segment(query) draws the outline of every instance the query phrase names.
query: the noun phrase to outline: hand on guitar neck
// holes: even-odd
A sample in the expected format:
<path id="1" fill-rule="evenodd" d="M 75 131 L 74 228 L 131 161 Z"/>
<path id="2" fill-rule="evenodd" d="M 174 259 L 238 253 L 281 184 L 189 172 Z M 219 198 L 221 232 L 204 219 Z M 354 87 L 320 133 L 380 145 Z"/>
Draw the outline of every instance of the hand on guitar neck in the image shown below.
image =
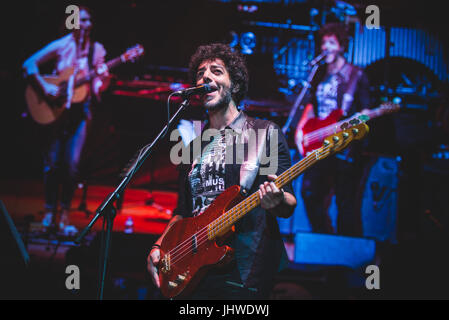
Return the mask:
<path id="1" fill-rule="evenodd" d="M 109 70 L 108 66 L 104 63 L 98 65 L 95 70 L 98 77 L 97 77 L 93 79 L 92 88 L 93 92 L 95 95 L 97 99 L 97 101 L 101 101 L 101 92 L 105 91 L 109 85 L 111 76 L 109 72 Z"/>
<path id="2" fill-rule="evenodd" d="M 108 77 L 110 76 L 108 67 L 104 62 L 96 67 L 96 73 L 99 77 L 104 78 Z"/>

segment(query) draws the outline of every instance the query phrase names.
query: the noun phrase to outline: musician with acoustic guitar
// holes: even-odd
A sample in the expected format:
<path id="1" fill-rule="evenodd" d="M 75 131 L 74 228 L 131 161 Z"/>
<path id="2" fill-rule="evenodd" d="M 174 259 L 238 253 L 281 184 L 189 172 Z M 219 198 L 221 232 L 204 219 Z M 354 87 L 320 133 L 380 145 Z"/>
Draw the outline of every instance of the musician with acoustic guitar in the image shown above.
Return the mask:
<path id="1" fill-rule="evenodd" d="M 79 22 L 79 28 L 59 39 L 54 41 L 35 53 L 23 63 L 24 73 L 30 84 L 26 94 L 30 114 L 39 124 L 50 124 L 51 135 L 45 152 L 44 167 L 45 213 L 42 223 L 46 228 L 54 223 L 57 210 L 58 194 L 59 185 L 63 187 L 59 199 L 62 211 L 58 227 L 63 228 L 68 222 L 68 215 L 75 188 L 80 158 L 87 134 L 88 123 L 91 118 L 91 106 L 94 100 L 99 100 L 101 92 L 107 88 L 109 81 L 108 69 L 104 61 L 106 51 L 100 43 L 91 40 L 92 19 L 90 10 L 85 7 L 80 7 Z M 39 67 L 52 60 L 55 64 L 54 75 L 55 81 L 51 81 L 51 76 L 46 79 L 40 73 Z M 94 70 L 94 76 L 80 85 L 76 84 L 77 80 Z M 61 107 L 47 107 L 55 104 Z"/>
<path id="2" fill-rule="evenodd" d="M 349 39 L 345 25 L 337 23 L 329 23 L 321 28 L 318 33 L 318 41 L 322 53 L 325 52 L 323 63 L 319 68 L 311 84 L 308 101 L 306 100 L 305 107 L 300 119 L 296 126 L 295 137 L 295 142 L 300 152 L 304 156 L 309 152 L 319 147 L 325 137 L 340 127 L 338 121 L 353 116 L 357 113 L 369 113 L 369 94 L 368 79 L 363 71 L 347 62 L 343 54 L 347 48 Z M 360 218 L 356 213 L 355 204 L 355 198 L 358 184 L 361 178 L 361 167 L 356 155 L 360 153 L 347 149 L 344 154 L 338 154 L 319 163 L 304 174 L 301 192 L 304 201 L 305 207 L 313 232 L 322 233 L 336 233 L 351 236 L 358 236 L 362 234 Z M 329 194 L 334 189 L 338 209 L 337 230 L 333 230 L 327 213 Z"/>
<path id="3" fill-rule="evenodd" d="M 242 56 L 225 44 L 213 44 L 199 47 L 191 59 L 190 70 L 193 85 L 209 84 L 213 91 L 202 96 L 201 101 L 208 115 L 208 122 L 203 131 L 216 130 L 211 140 L 202 141 L 200 154 L 192 156 L 190 164 L 180 164 L 180 180 L 178 204 L 175 214 L 162 235 L 154 244 L 148 256 L 148 269 L 154 282 L 166 297 L 180 297 L 192 299 L 261 299 L 269 297 L 275 274 L 288 261 L 276 217 L 289 217 L 297 204 L 289 182 L 279 189 L 273 182 L 277 176 L 290 167 L 291 163 L 287 142 L 279 127 L 270 121 L 254 119 L 237 109 L 248 88 L 248 73 Z M 222 213 L 220 207 L 223 203 L 227 207 L 236 201 L 234 197 L 241 195 L 243 199 L 252 193 L 260 196 L 251 203 L 261 205 L 253 209 L 243 205 L 249 212 L 231 210 L 232 216 L 221 215 L 222 223 L 211 229 L 201 221 L 211 219 L 215 209 L 218 216 Z M 240 162 L 234 159 L 239 155 L 235 149 L 236 141 L 229 137 L 239 137 L 243 139 L 243 149 L 249 150 L 247 157 Z M 260 155 L 264 153 L 271 156 L 270 161 L 276 164 L 271 172 L 262 172 L 263 162 Z M 169 250 L 173 243 L 184 236 L 188 238 Z M 217 247 L 215 240 L 207 241 L 218 236 L 221 247 Z M 251 133 L 255 134 L 255 139 L 250 139 Z M 207 230 L 216 232 L 207 235 Z"/>

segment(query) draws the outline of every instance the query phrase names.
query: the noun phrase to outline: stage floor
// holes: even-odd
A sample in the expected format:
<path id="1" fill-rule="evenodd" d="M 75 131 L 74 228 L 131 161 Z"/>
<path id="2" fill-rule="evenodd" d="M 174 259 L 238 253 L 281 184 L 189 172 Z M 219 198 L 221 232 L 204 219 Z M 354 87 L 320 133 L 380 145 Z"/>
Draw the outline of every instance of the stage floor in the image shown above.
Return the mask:
<path id="1" fill-rule="evenodd" d="M 147 234 L 161 234 L 171 217 L 172 211 L 175 209 L 177 201 L 177 193 L 168 191 L 137 189 L 128 188 L 125 192 L 123 203 L 114 221 L 114 232 L 123 232 L 125 229 L 125 222 L 130 216 L 133 221 L 133 232 Z M 3 202 L 9 214 L 16 224 L 21 224 L 25 221 L 31 221 L 33 226 L 37 229 L 44 216 L 44 200 L 43 185 L 41 182 L 32 180 L 9 180 L 0 182 L 0 198 Z M 69 224 L 75 226 L 80 232 L 91 221 L 97 209 L 110 192 L 114 191 L 114 187 L 98 185 L 90 185 L 87 189 L 86 201 L 85 202 L 87 210 L 83 211 L 79 209 L 82 199 L 83 188 L 76 189 L 69 218 Z M 94 226 L 93 231 L 97 231 L 101 229 L 102 225 L 101 219 Z"/>

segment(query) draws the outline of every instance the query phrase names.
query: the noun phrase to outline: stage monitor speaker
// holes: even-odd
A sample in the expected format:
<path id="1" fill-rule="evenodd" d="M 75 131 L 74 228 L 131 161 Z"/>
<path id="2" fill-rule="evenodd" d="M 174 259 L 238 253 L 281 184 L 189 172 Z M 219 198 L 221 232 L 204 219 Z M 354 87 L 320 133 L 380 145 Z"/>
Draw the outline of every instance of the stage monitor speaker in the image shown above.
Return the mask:
<path id="1" fill-rule="evenodd" d="M 295 236 L 295 251 L 294 262 L 300 264 L 326 266 L 337 266 L 355 269 L 371 264 L 375 260 L 376 245 L 375 241 L 370 239 L 341 236 L 327 234 L 309 233 L 297 233 Z"/>

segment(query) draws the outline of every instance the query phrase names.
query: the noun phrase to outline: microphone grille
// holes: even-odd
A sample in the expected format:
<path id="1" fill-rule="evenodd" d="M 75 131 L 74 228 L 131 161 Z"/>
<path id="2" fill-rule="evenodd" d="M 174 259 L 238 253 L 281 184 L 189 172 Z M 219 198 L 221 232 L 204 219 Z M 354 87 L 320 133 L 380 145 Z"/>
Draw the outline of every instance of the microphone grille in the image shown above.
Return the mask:
<path id="1" fill-rule="evenodd" d="M 210 93 L 208 92 L 212 92 L 212 87 L 208 84 L 203 84 L 202 86 L 205 92 Z"/>
<path id="2" fill-rule="evenodd" d="M 217 90 L 217 89 L 208 84 L 204 84 L 202 85 L 205 93 L 209 93 Z"/>

